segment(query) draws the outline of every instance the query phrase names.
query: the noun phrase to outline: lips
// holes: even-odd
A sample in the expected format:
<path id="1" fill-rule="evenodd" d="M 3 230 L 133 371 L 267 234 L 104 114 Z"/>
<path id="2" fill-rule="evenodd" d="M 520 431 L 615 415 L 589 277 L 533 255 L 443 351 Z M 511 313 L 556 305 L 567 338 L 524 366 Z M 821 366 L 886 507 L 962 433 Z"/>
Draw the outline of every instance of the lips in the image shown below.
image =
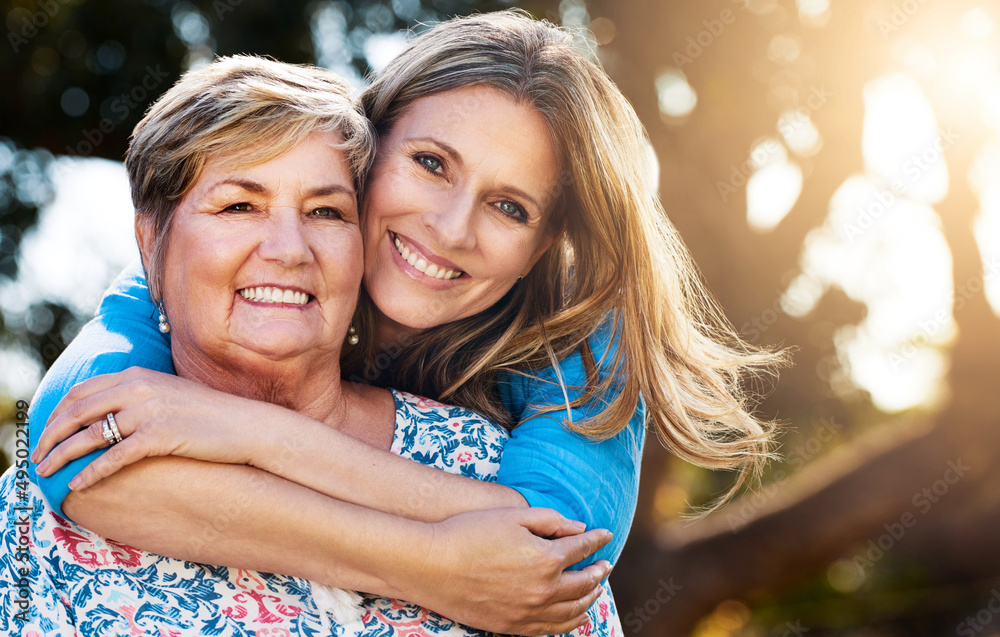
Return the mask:
<path id="1" fill-rule="evenodd" d="M 271 286 L 262 286 L 258 287 L 249 287 L 238 290 L 238 293 L 247 300 L 259 303 L 301 306 L 308 304 L 313 297 L 305 292 L 277 287 Z"/>
<path id="2" fill-rule="evenodd" d="M 457 279 L 465 273 L 449 264 L 443 264 L 435 263 L 433 258 L 425 256 L 417 247 L 406 242 L 393 232 L 392 237 L 396 249 L 402 258 L 410 265 L 419 272 L 430 278 L 439 279 Z"/>

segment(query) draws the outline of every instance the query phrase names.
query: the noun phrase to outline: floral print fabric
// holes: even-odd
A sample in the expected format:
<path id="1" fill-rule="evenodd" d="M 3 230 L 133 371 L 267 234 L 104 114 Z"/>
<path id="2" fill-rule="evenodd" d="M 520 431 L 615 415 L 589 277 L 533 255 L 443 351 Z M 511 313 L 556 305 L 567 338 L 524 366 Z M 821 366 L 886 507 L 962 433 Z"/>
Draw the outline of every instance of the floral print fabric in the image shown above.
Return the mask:
<path id="1" fill-rule="evenodd" d="M 201 564 L 155 555 L 97 535 L 53 513 L 36 486 L 12 467 L 0 480 L 0 507 L 6 525 L 0 555 L 0 578 L 3 582 L 0 604 L 0 635 L 114 637 L 129 636 L 186 637 L 190 636 L 267 637 L 364 635 L 373 637 L 478 636 L 485 632 L 465 627 L 424 608 L 398 600 L 364 594 L 355 621 L 334 623 L 319 609 L 313 595 L 315 584 L 299 578 Z M 494 481 L 507 433 L 473 412 L 395 391 L 397 416 L 392 452 L 445 471 L 487 481 Z M 591 622 L 571 634 L 619 637 L 622 631 L 610 591 L 605 583 L 602 595 L 589 610 Z"/>

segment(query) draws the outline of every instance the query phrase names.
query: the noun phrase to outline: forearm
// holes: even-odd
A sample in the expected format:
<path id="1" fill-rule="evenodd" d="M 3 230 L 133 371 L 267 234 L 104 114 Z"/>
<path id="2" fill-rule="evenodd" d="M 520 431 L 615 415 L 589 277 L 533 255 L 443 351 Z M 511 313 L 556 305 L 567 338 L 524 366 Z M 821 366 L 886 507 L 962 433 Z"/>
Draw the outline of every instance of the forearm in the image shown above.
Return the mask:
<path id="1" fill-rule="evenodd" d="M 430 541 L 431 530 L 426 525 L 337 501 L 254 468 L 232 465 L 221 465 L 170 457 L 143 460 L 83 491 L 71 493 L 63 503 L 64 510 L 77 522 L 99 533 L 155 553 L 186 560 L 292 575 L 332 585 L 394 597 L 405 597 L 399 585 L 414 567 L 409 558 Z"/>
<path id="2" fill-rule="evenodd" d="M 168 457 L 142 460 L 87 489 L 69 494 L 63 505 L 73 518 L 102 534 L 157 553 L 191 561 L 293 575 L 332 585 L 414 602 L 467 625 L 494 632 L 525 634 L 563 633 L 579 624 L 581 613 L 600 593 L 599 583 L 611 569 L 606 562 L 579 573 L 563 570 L 609 541 L 608 533 L 597 530 L 581 534 L 578 526 L 545 509 L 505 509 L 473 512 L 430 525 L 344 503 L 253 468 Z"/>
<path id="3" fill-rule="evenodd" d="M 419 521 L 438 522 L 462 513 L 487 509 L 528 507 L 527 502 L 516 490 L 497 484 L 445 472 L 373 447 L 333 428 L 288 410 L 275 407 L 259 434 L 265 442 L 250 463 L 257 467 L 334 498 Z M 274 418 L 284 421 L 276 425 Z"/>
<path id="4" fill-rule="evenodd" d="M 338 500 L 421 521 L 438 522 L 461 513 L 487 509 L 527 507 L 526 501 L 515 490 L 463 476 L 449 474 L 375 447 L 389 448 L 388 441 L 365 423 L 346 423 L 342 430 L 282 407 L 218 392 L 189 381 L 132 368 L 122 373 L 94 378 L 73 388 L 77 395 L 62 400 L 38 443 L 37 461 L 48 454 L 38 473 L 51 483 L 47 492 L 58 507 L 66 496 L 68 478 L 75 476 L 80 488 L 93 484 L 141 458 L 171 456 L 235 465 L 250 465 Z M 102 418 L 109 408 L 123 399 L 118 394 L 128 396 L 131 402 L 117 413 L 121 424 L 132 423 L 133 430 L 124 429 L 125 440 L 112 449 L 96 447 L 104 441 L 80 429 Z M 72 459 L 87 453 L 93 456 L 86 462 Z M 69 406 L 87 405 L 74 413 Z M 392 407 L 384 417 L 395 417 Z M 64 466 L 67 461 L 77 463 L 74 467 Z"/>
<path id="5" fill-rule="evenodd" d="M 327 459 L 327 471 L 320 473 L 316 464 L 304 462 L 296 468 L 294 481 L 333 497 L 357 504 L 365 503 L 382 512 L 424 522 L 438 522 L 462 513 L 487 509 L 528 507 L 527 501 L 515 490 L 498 484 L 452 474 L 356 443 L 357 451 L 334 459 Z"/>

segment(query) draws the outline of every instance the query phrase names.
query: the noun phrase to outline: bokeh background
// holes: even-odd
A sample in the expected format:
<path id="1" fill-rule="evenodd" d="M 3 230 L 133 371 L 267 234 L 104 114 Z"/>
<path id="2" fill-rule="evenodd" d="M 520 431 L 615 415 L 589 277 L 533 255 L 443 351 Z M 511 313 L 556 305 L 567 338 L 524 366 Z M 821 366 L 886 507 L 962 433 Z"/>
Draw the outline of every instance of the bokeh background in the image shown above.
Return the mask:
<path id="1" fill-rule="evenodd" d="M 1000 5 L 994 0 L 548 0 L 516 4 L 539 17 L 576 28 L 579 45 L 597 57 L 634 105 L 649 132 L 658 163 L 660 196 L 731 322 L 753 343 L 794 347 L 794 362 L 759 405 L 762 413 L 783 421 L 782 461 L 771 464 L 758 487 L 701 520 L 683 517 L 724 489 L 733 475 L 707 472 L 674 460 L 653 441 L 647 446 L 637 518 L 612 580 L 626 635 L 859 635 L 1000 635 L 1000 408 L 996 405 L 1000 375 L 1000 46 Z M 5 468 L 12 454 L 16 399 L 29 400 L 43 372 L 92 314 L 107 283 L 136 254 L 122 158 L 129 132 L 151 102 L 185 70 L 222 54 L 245 52 L 328 66 L 360 86 L 404 45 L 408 36 L 445 17 L 513 6 L 504 1 L 390 0 L 264 2 L 260 0 L 4 0 L 5 36 L 0 57 L 0 415 Z"/>

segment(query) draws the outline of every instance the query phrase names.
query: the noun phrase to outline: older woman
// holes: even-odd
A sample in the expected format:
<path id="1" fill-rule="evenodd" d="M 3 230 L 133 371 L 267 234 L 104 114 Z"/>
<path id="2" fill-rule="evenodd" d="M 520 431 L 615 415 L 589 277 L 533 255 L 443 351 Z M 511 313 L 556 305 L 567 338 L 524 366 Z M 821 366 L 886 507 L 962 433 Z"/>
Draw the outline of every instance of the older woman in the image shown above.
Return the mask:
<path id="1" fill-rule="evenodd" d="M 138 459 L 170 453 L 190 453 L 221 462 L 249 462 L 334 497 L 425 520 L 496 506 L 550 506 L 591 526 L 612 528 L 616 539 L 595 556 L 614 560 L 621 550 L 634 508 L 645 421 L 682 457 L 707 467 L 740 467 L 745 477 L 767 453 L 771 429 L 750 414 L 738 383 L 743 372 L 774 362 L 774 357 L 745 346 L 718 317 L 674 229 L 664 217 L 649 176 L 645 134 L 629 104 L 603 72 L 573 48 L 565 31 L 510 12 L 444 22 L 418 38 L 367 89 L 361 100 L 381 139 L 378 158 L 366 184 L 363 223 L 366 247 L 365 288 L 356 322 L 357 346 L 348 349 L 345 368 L 360 377 L 465 405 L 515 427 L 499 471 L 499 486 L 455 479 L 412 497 L 411 485 L 430 482 L 417 469 L 359 447 L 346 436 L 326 435 L 295 463 L 276 468 L 267 458 L 268 440 L 231 437 L 191 442 L 211 424 L 237 431 L 241 423 L 266 419 L 308 431 L 300 415 L 251 404 L 187 399 L 182 381 L 135 371 L 86 382 L 58 409 L 36 459 L 64 437 L 90 425 L 54 450 L 39 472 L 47 477 L 69 459 L 104 445 L 97 422 L 107 412 L 118 412 L 128 438 L 80 473 L 76 486 L 85 487 Z M 139 480 L 113 476 L 66 498 L 71 515 L 96 528 L 114 528 L 140 539 L 149 532 L 142 517 L 130 516 L 119 498 L 144 496 L 151 510 L 160 505 Z M 453 614 L 477 613 L 460 579 L 447 579 L 433 591 Z M 199 519 L 174 521 L 176 537 L 208 523 L 225 508 L 229 494 L 219 488 Z M 255 503 L 255 521 L 275 530 L 282 524 L 262 495 L 243 493 Z M 86 462 L 76 462 L 49 488 L 55 502 L 65 497 L 68 481 Z M 498 587 L 495 596 L 516 590 L 509 615 L 533 619 L 532 604 L 516 605 L 522 589 Z M 297 538 L 280 538 L 291 556 L 285 568 L 295 570 Z"/>
<path id="2" fill-rule="evenodd" d="M 127 161 L 136 209 L 136 232 L 143 258 L 170 313 L 173 364 L 196 400 L 200 390 L 216 401 L 243 396 L 293 410 L 318 427 L 335 428 L 369 446 L 442 469 L 486 479 L 495 474 L 506 433 L 471 411 L 340 380 L 339 359 L 357 299 L 363 264 L 356 192 L 372 148 L 368 123 L 349 101 L 344 85 L 328 72 L 238 56 L 190 73 L 158 101 L 137 127 Z M 62 634 L 72 626 L 84 634 L 293 634 L 381 632 L 424 626 L 453 635 L 476 632 L 409 603 L 369 595 L 355 616 L 334 630 L 312 596 L 316 590 L 308 581 L 232 568 L 210 567 L 148 553 L 80 528 L 50 510 L 33 484 L 19 486 L 10 472 L 0 487 L 9 528 L 0 567 L 9 591 L 24 583 L 28 603 L 22 614 L 8 595 L 0 626 L 4 632 Z M 447 560 L 457 545 L 501 543 L 499 569 L 542 570 L 531 561 L 567 551 L 557 572 L 608 539 L 600 532 L 549 542 L 535 537 L 527 528 L 549 535 L 575 535 L 580 529 L 554 515 L 491 514 L 434 525 L 412 521 L 330 499 L 297 485 L 295 496 L 273 510 L 285 516 L 289 534 L 318 520 L 337 538 L 329 547 L 345 556 L 334 565 L 302 574 L 367 591 L 415 599 L 407 585 L 412 564 L 428 559 Z M 208 485 L 272 492 L 279 479 L 235 465 L 207 475 L 199 462 L 185 461 L 187 482 L 172 482 L 175 507 L 199 508 L 201 491 Z M 129 346 L 100 315 L 87 329 L 90 344 L 105 348 L 82 359 L 95 368 L 128 352 Z M 587 592 L 569 597 L 583 611 L 606 590 L 595 586 L 605 573 L 598 569 L 579 580 Z M 277 547 L 256 555 L 236 554 L 226 565 L 281 563 L 287 556 Z M 271 455 L 286 463 L 307 441 L 280 432 Z M 609 597 L 588 618 L 602 633 L 616 630 Z M 374 535 L 385 545 L 407 545 L 421 550 L 408 561 L 370 541 Z M 100 427 L 108 443 L 120 440 L 121 432 L 113 414 Z M 264 421 L 246 424 L 248 435 L 280 424 Z M 567 630 L 581 622 L 575 617 L 554 627 Z M 497 528 L 516 531 L 510 538 L 496 538 Z M 232 529 L 225 532 L 254 534 L 255 529 Z M 70 380 L 74 372 L 55 370 Z"/>

